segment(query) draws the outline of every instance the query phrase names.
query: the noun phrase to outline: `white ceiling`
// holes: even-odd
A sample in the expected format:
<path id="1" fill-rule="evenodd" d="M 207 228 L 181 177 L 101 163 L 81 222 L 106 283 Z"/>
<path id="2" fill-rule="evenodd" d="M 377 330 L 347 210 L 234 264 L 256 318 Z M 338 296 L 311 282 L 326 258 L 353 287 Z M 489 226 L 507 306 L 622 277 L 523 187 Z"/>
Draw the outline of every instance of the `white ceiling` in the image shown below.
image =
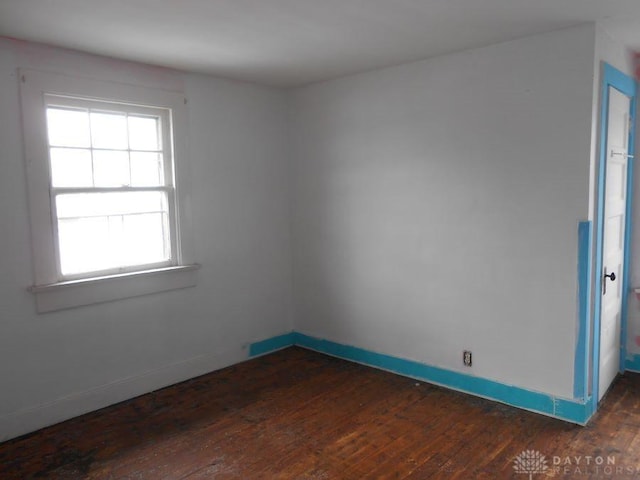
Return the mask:
<path id="1" fill-rule="evenodd" d="M 279 86 L 297 86 L 374 68 L 396 64 L 552 30 L 584 22 L 606 19 L 614 30 L 620 25 L 620 37 L 633 48 L 640 49 L 640 0 L 0 0 L 0 35 L 50 44 L 120 58 Z"/>

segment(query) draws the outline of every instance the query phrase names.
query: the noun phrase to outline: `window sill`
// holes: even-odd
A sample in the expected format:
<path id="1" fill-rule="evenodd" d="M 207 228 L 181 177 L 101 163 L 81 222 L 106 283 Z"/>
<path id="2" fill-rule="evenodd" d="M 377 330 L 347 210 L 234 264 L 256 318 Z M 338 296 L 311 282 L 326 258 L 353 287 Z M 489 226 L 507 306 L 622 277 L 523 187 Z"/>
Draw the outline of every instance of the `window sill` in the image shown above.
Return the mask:
<path id="1" fill-rule="evenodd" d="M 190 287 L 196 285 L 196 272 L 201 266 L 197 264 L 177 266 L 84 279 L 64 281 L 45 285 L 37 285 L 28 288 L 36 296 L 37 312 L 42 313 L 117 300 Z"/>

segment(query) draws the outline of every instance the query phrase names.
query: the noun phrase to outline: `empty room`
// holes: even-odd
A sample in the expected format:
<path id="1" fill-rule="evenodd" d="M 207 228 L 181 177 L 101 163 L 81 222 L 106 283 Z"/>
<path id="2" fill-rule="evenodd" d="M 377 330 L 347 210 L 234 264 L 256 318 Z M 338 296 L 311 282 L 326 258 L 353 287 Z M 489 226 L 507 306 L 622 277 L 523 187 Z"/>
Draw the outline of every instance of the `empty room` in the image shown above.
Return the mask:
<path id="1" fill-rule="evenodd" d="M 640 67 L 640 3 L 636 0 L 340 0 L 129 0 L 0 0 L 0 480 L 13 479 L 433 479 L 640 478 L 640 170 L 634 166 Z"/>

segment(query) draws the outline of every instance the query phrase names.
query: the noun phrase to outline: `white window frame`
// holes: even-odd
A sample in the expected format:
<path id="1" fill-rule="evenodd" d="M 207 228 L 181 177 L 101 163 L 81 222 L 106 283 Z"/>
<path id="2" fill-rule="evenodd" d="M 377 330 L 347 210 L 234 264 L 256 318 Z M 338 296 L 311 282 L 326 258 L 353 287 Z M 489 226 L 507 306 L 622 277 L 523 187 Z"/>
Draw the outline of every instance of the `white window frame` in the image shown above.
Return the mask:
<path id="1" fill-rule="evenodd" d="M 183 93 L 152 88 L 22 69 L 19 73 L 23 120 L 24 146 L 29 197 L 34 283 L 29 289 L 35 294 L 38 312 L 44 312 L 193 286 L 196 282 L 195 270 L 199 267 L 194 261 L 190 214 L 187 208 L 189 187 L 186 154 L 186 101 Z M 172 259 L 165 264 L 121 269 L 93 274 L 62 277 L 59 266 L 56 224 L 50 170 L 46 108 L 55 97 L 69 97 L 84 102 L 119 104 L 124 112 L 130 105 L 133 111 L 141 111 L 148 107 L 166 112 L 166 132 L 172 133 L 162 141 L 172 142 L 162 146 L 172 152 L 172 159 L 165 167 L 172 180 L 171 191 L 174 201 L 169 201 L 171 229 Z"/>

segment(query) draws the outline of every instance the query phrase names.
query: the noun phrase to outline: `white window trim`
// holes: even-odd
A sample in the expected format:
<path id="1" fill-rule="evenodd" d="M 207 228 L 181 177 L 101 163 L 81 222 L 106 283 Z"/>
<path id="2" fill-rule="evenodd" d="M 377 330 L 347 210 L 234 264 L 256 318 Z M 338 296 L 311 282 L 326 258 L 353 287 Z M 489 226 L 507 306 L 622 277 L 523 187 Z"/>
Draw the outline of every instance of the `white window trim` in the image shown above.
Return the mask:
<path id="1" fill-rule="evenodd" d="M 140 86 L 117 83 L 31 70 L 19 70 L 23 122 L 24 148 L 29 196 L 34 284 L 28 288 L 34 293 L 38 312 L 52 311 L 187 287 L 195 285 L 197 265 L 194 261 L 192 234 L 192 219 L 188 208 L 190 188 L 186 152 L 186 101 L 183 93 Z M 175 187 L 176 223 L 176 262 L 172 266 L 132 272 L 107 275 L 98 274 L 94 277 L 61 281 L 58 275 L 56 244 L 51 207 L 45 98 L 46 94 L 61 95 L 113 102 L 170 109 L 172 121 Z"/>

